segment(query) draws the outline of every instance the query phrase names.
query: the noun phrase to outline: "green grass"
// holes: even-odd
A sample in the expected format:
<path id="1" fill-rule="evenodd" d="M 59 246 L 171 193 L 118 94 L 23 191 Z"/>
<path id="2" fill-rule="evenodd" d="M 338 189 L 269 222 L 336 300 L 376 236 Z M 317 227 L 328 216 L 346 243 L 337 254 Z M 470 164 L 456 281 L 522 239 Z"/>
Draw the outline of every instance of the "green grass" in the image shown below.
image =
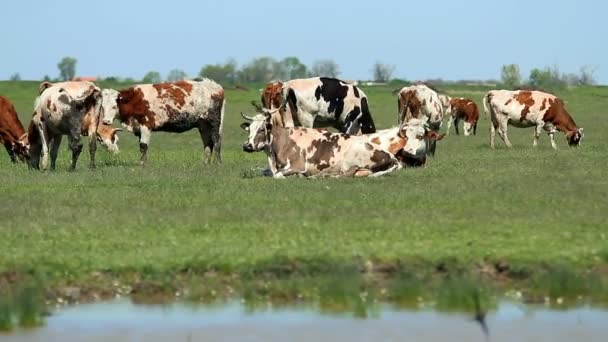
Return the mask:
<path id="1" fill-rule="evenodd" d="M 547 137 L 542 135 L 539 148 L 532 149 L 532 129 L 509 128 L 514 149 L 507 150 L 499 139 L 496 152 L 488 148 L 488 120 L 483 114 L 476 136 L 468 138 L 452 134 L 438 144 L 437 154 L 426 169 L 405 169 L 380 179 L 297 179 L 277 180 L 257 176 L 250 170 L 268 166 L 264 153 L 246 154 L 240 150 L 246 134 L 239 128 L 241 111 L 252 112 L 248 101 L 260 99 L 256 87 L 247 92 L 228 90 L 222 165 L 202 165 L 202 144 L 196 130 L 183 134 L 153 133 L 146 168 L 138 167 L 138 140 L 126 131 L 120 134 L 121 153 L 116 158 L 98 149 L 98 168 L 94 171 L 87 170 L 88 152 L 84 151 L 75 173 L 68 173 L 69 157 L 66 140 L 61 148 L 57 172 L 29 172 L 24 164 L 12 165 L 4 152 L 0 153 L 0 272 L 42 273 L 50 283 L 77 282 L 98 271 L 114 275 L 139 273 L 167 275 L 185 270 L 248 273 L 258 269 L 263 273 L 278 265 L 297 264 L 301 268 L 322 274 L 352 263 L 419 260 L 422 268 L 449 260 L 467 269 L 480 262 L 502 261 L 520 267 L 553 264 L 566 265 L 576 273 L 595 269 L 608 262 L 608 184 L 607 171 L 608 87 L 579 88 L 560 92 L 578 125 L 586 129 L 582 148 L 568 149 L 563 133 L 555 136 L 560 150 L 552 151 Z M 13 101 L 25 126 L 29 123 L 38 82 L 0 82 L 0 93 Z M 396 100 L 389 87 L 365 88 L 378 129 L 395 125 Z M 477 87 L 448 88 L 449 95 L 472 97 L 481 108 L 481 98 L 488 89 Z"/>

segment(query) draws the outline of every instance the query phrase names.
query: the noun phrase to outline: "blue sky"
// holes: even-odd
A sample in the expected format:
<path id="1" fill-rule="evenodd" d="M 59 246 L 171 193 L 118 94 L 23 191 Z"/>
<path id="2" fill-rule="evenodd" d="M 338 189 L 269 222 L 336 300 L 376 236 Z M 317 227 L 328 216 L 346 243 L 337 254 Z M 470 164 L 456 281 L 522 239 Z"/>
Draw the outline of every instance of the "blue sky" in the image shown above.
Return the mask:
<path id="1" fill-rule="evenodd" d="M 222 62 L 233 56 L 241 65 L 255 57 L 270 56 L 278 59 L 288 56 L 297 56 L 307 65 L 318 59 L 334 59 L 340 66 L 342 79 L 365 79 L 370 77 L 372 65 L 377 61 L 396 65 L 396 76 L 412 80 L 432 78 L 457 79 L 478 79 L 499 78 L 501 64 L 518 63 L 525 78 L 532 67 L 557 66 L 564 72 L 577 72 L 582 65 L 594 66 L 597 81 L 608 85 L 608 3 L 604 1 L 519 1 L 462 0 L 458 1 L 333 1 L 327 0 L 285 1 L 138 1 L 116 0 L 88 1 L 56 0 L 20 0 L 3 3 L 0 24 L 2 47 L 0 54 L 0 80 L 18 71 L 24 79 L 40 79 L 45 75 L 58 76 L 57 63 L 64 55 L 78 58 L 78 75 L 140 77 L 150 70 L 157 70 L 164 76 L 173 68 L 183 69 L 190 75 L 196 75 L 203 64 Z"/>

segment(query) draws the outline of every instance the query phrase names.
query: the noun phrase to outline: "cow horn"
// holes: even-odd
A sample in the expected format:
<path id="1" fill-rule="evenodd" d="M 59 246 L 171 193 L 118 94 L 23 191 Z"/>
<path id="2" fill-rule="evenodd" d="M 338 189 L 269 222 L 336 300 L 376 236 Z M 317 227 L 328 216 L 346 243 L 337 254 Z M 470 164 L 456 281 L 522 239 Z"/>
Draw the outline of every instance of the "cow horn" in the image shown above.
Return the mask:
<path id="1" fill-rule="evenodd" d="M 242 112 L 241 111 L 241 116 L 245 119 L 251 121 L 253 121 L 253 118 L 247 116 Z"/>

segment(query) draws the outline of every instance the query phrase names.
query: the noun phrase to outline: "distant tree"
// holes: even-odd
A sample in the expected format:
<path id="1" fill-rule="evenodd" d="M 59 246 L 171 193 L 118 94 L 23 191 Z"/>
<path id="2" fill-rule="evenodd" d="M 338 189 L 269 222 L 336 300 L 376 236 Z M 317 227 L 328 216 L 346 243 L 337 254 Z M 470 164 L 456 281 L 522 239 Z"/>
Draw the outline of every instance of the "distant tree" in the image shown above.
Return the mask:
<path id="1" fill-rule="evenodd" d="M 582 85 L 592 85 L 596 84 L 596 81 L 594 76 L 595 70 L 596 69 L 592 67 L 587 65 L 580 68 L 579 80 L 579 84 Z"/>
<path id="2" fill-rule="evenodd" d="M 19 73 L 15 73 L 10 76 L 10 81 L 20 81 L 21 79 L 21 77 Z"/>
<path id="3" fill-rule="evenodd" d="M 148 71 L 150 72 L 146 73 L 142 80 L 143 83 L 158 83 L 162 82 L 162 79 L 160 73 L 156 71 Z"/>
<path id="4" fill-rule="evenodd" d="M 378 61 L 374 64 L 373 71 L 373 77 L 375 82 L 389 82 L 391 79 L 394 72 L 396 68 L 394 65 L 390 65 L 382 63 Z"/>
<path id="5" fill-rule="evenodd" d="M 540 69 L 536 68 L 531 70 L 528 83 L 529 86 L 534 89 L 539 89 L 552 90 L 564 88 L 566 84 L 562 75 L 557 67 L 550 68 L 549 66 L 544 69 Z"/>
<path id="6" fill-rule="evenodd" d="M 64 81 L 68 81 L 73 79 L 75 77 L 77 60 L 75 58 L 69 57 L 65 57 L 58 63 L 58 67 L 60 72 L 60 79 Z"/>
<path id="7" fill-rule="evenodd" d="M 338 65 L 332 60 L 326 59 L 328 60 L 319 60 L 314 62 L 310 72 L 309 76 L 313 77 L 318 76 L 322 76 L 336 78 L 338 77 L 340 73 Z"/>
<path id="8" fill-rule="evenodd" d="M 220 83 L 225 84 L 232 84 L 236 83 L 237 79 L 237 61 L 231 58 L 227 60 L 224 64 L 209 64 L 202 67 L 199 73 L 200 77 L 208 78 Z"/>
<path id="9" fill-rule="evenodd" d="M 287 57 L 279 62 L 281 75 L 277 75 L 280 79 L 287 80 L 293 79 L 302 78 L 306 77 L 307 71 L 307 66 L 300 62 L 300 60 L 296 57 Z"/>
<path id="10" fill-rule="evenodd" d="M 246 82 L 267 82 L 271 80 L 275 79 L 281 75 L 277 75 L 277 61 L 270 57 L 261 57 L 253 60 L 247 64 L 243 66 L 239 73 L 239 77 L 241 81 Z"/>
<path id="11" fill-rule="evenodd" d="M 49 75 L 45 75 L 43 78 L 43 81 L 49 81 L 50 83 L 51 79 Z"/>
<path id="12" fill-rule="evenodd" d="M 519 87 L 522 83 L 520 71 L 518 64 L 509 64 L 507 65 L 503 65 L 501 71 L 501 80 L 503 87 L 509 89 L 513 89 Z"/>
<path id="13" fill-rule="evenodd" d="M 183 80 L 187 78 L 187 74 L 182 70 L 178 69 L 174 69 L 169 72 L 167 77 L 167 81 L 172 82 L 179 81 Z"/>

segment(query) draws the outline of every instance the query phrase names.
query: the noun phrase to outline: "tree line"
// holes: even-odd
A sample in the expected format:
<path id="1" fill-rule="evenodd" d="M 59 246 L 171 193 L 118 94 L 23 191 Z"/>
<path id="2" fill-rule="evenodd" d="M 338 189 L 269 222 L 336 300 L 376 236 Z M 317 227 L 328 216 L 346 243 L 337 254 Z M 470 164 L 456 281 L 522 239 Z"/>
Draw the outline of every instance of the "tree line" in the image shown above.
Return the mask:
<path id="1" fill-rule="evenodd" d="M 335 61 L 328 59 L 317 60 L 310 66 L 305 65 L 296 57 L 290 56 L 279 60 L 269 57 L 263 57 L 255 58 L 240 67 L 235 59 L 229 58 L 224 63 L 208 64 L 203 66 L 193 78 L 181 69 L 174 69 L 169 72 L 164 80 L 170 82 L 199 77 L 204 77 L 212 79 L 222 84 L 253 83 L 268 82 L 274 80 L 285 80 L 309 77 L 322 76 L 338 78 L 340 74 L 340 67 Z M 582 66 L 578 73 L 563 73 L 556 67 L 534 68 L 527 79 L 522 78 L 519 66 L 515 64 L 502 65 L 500 86 L 509 89 L 523 88 L 552 90 L 556 90 L 571 86 L 597 84 L 594 75 L 595 69 L 589 66 Z M 72 57 L 63 57 L 58 64 L 59 77 L 54 79 L 46 75 L 43 80 L 62 81 L 73 80 L 76 76 L 77 59 Z M 371 71 L 374 82 L 388 82 L 392 80 L 397 67 L 380 62 L 376 62 L 373 66 Z M 149 71 L 142 79 L 142 83 L 158 83 L 163 81 L 162 75 L 157 71 Z M 108 77 L 104 80 L 134 83 L 138 81 L 131 78 Z M 19 73 L 14 73 L 9 80 L 17 81 L 21 79 Z M 443 83 L 443 80 L 426 80 L 432 83 Z"/>
<path id="2" fill-rule="evenodd" d="M 558 90 L 569 86 L 588 85 L 593 85 L 597 83 L 594 76 L 595 70 L 589 66 L 584 66 L 580 68 L 579 73 L 562 73 L 557 66 L 542 68 L 544 69 L 534 68 L 530 71 L 528 79 L 524 80 L 521 75 L 520 69 L 517 64 L 502 65 L 501 72 L 501 84 L 503 88 L 513 89 L 526 88 L 543 90 Z"/>

